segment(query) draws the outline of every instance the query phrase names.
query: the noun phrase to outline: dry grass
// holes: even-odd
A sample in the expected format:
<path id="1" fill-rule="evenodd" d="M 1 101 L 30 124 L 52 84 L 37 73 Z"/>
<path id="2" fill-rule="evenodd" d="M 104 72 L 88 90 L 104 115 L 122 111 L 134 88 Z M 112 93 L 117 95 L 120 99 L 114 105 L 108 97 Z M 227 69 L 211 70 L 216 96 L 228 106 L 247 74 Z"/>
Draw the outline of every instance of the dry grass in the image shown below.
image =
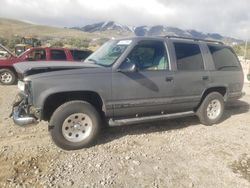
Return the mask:
<path id="1" fill-rule="evenodd" d="M 13 35 L 24 36 L 31 36 L 38 37 L 42 39 L 51 38 L 86 38 L 90 39 L 107 38 L 124 36 L 128 36 L 130 34 L 128 33 L 121 33 L 114 31 L 104 32 L 98 33 L 88 33 L 76 30 L 77 29 L 71 29 L 55 27 L 42 25 L 39 25 L 28 23 L 21 21 L 3 18 L 0 18 L 0 37 L 5 38 L 9 38 L 15 36 Z"/>

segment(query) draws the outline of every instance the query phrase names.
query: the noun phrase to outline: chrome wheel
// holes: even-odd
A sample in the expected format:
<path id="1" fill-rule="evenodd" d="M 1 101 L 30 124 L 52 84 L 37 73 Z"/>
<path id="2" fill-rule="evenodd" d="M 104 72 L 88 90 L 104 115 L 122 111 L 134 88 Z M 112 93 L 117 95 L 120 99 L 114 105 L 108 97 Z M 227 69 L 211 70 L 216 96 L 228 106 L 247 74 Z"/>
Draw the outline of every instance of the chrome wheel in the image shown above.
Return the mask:
<path id="1" fill-rule="evenodd" d="M 218 99 L 215 99 L 211 100 L 207 107 L 207 117 L 212 120 L 216 119 L 219 115 L 220 115 L 222 106 L 221 105 L 220 101 Z"/>
<path id="2" fill-rule="evenodd" d="M 88 115 L 83 113 L 76 113 L 71 115 L 67 118 L 65 120 L 63 123 L 62 130 L 63 135 L 65 139 L 71 142 L 80 142 L 87 138 L 90 134 L 92 130 L 93 125 L 92 121 Z"/>
<path id="3" fill-rule="evenodd" d="M 11 83 L 11 82 L 13 78 L 13 76 L 8 72 L 2 72 L 0 75 L 1 82 L 6 84 Z"/>

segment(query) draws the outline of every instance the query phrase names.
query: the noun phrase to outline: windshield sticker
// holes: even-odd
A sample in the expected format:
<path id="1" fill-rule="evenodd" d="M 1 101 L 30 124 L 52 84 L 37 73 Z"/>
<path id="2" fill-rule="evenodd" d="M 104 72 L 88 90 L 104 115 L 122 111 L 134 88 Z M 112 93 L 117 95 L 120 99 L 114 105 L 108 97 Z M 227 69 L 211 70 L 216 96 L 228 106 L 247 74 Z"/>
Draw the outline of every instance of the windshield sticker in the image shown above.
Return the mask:
<path id="1" fill-rule="evenodd" d="M 133 41 L 131 40 L 122 40 L 118 42 L 117 45 L 128 45 Z"/>

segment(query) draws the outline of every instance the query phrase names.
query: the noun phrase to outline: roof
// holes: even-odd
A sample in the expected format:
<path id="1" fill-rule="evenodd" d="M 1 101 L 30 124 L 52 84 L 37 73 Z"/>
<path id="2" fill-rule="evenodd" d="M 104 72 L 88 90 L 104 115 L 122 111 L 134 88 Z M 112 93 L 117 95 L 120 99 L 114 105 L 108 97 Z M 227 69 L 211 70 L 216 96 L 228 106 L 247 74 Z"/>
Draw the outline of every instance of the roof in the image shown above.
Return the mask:
<path id="1" fill-rule="evenodd" d="M 192 41 L 210 43 L 214 43 L 222 45 L 224 45 L 224 43 L 220 41 L 205 39 L 196 38 L 188 37 L 174 36 L 168 35 L 166 36 L 137 36 L 121 38 L 117 38 L 117 40 L 141 40 L 146 39 L 144 40 L 149 39 L 154 40 L 154 39 L 156 40 L 168 38 L 169 39 L 175 39 L 179 40 Z"/>
<path id="2" fill-rule="evenodd" d="M 72 48 L 74 49 L 69 48 L 65 48 L 53 47 L 44 47 L 38 46 L 40 47 L 33 47 L 29 49 L 42 49 L 57 50 L 65 50 L 65 49 L 69 50 L 73 50 L 86 51 L 90 51 L 92 50 L 84 49 L 78 49 Z"/>

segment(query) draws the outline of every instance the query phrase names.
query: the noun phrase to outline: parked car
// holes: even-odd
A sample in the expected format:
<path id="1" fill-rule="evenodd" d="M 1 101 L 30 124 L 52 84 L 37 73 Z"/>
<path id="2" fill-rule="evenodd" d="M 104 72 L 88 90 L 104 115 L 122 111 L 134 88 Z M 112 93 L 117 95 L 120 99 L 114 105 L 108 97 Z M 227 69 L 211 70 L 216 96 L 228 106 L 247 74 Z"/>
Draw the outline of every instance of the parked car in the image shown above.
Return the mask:
<path id="1" fill-rule="evenodd" d="M 34 47 L 36 48 L 31 48 L 25 51 L 25 52 L 18 56 L 16 56 L 9 51 L 10 50 L 5 51 L 9 53 L 9 57 L 4 59 L 0 58 L 0 83 L 4 85 L 11 85 L 17 82 L 17 74 L 13 66 L 14 64 L 25 61 L 47 61 L 45 62 L 54 61 L 81 61 L 83 60 L 93 52 L 86 50 L 69 49 L 65 48 L 64 48 Z"/>
<path id="2" fill-rule="evenodd" d="M 203 125 L 215 124 L 221 121 L 224 111 L 224 104 L 230 100 L 237 99 L 242 96 L 243 78 L 243 73 L 240 63 L 232 48 L 219 42 L 188 38 L 169 37 L 136 37 L 109 41 L 87 58 L 83 64 L 74 64 L 56 63 L 44 64 L 21 63 L 15 65 L 16 70 L 25 77 L 18 84 L 20 91 L 13 106 L 13 119 L 16 124 L 24 127 L 30 124 L 34 124 L 41 120 L 48 121 L 50 133 L 55 144 L 63 149 L 70 150 L 78 149 L 92 145 L 97 139 L 101 129 L 105 125 L 113 126 L 146 122 L 193 115 L 197 115 Z M 47 70 L 47 72 L 37 74 L 35 70 Z"/>
<path id="3" fill-rule="evenodd" d="M 6 51 L 0 50 L 0 58 L 6 58 L 8 54 Z"/>

